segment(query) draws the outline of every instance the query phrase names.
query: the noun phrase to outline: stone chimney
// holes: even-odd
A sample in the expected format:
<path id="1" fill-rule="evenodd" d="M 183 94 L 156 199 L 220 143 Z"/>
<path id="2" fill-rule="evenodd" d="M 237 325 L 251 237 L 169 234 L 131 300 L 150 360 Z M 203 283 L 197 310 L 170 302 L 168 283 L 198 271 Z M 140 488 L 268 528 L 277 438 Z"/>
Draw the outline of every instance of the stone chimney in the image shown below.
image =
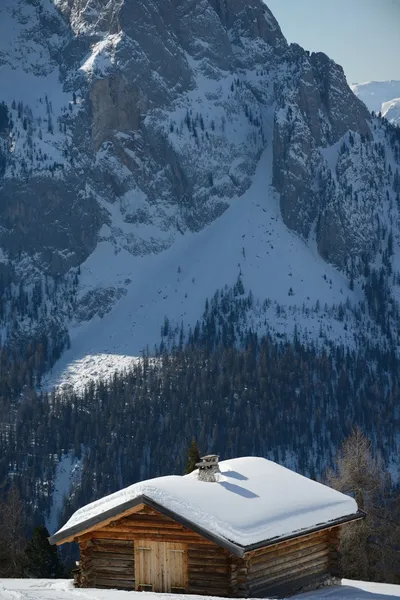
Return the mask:
<path id="1" fill-rule="evenodd" d="M 216 474 L 220 473 L 218 462 L 219 456 L 217 455 L 208 455 L 201 458 L 201 462 L 197 463 L 196 465 L 198 468 L 198 480 L 206 482 L 217 482 Z"/>

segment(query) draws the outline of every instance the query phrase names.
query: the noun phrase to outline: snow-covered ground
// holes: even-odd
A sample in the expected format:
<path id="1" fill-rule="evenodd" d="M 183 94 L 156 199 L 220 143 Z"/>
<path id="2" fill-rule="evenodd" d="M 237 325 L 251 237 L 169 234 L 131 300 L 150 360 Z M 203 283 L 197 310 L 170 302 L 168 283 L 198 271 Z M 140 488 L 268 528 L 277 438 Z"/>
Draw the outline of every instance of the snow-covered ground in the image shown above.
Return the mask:
<path id="1" fill-rule="evenodd" d="M 128 600 L 133 600 L 137 594 L 139 600 L 186 600 L 188 596 L 176 594 L 156 594 L 144 592 L 132 592 L 112 590 L 88 589 L 74 589 L 71 580 L 0 579 L 0 600 Z M 301 600 L 388 600 L 400 597 L 400 586 L 343 580 L 343 585 L 326 588 L 297 596 Z M 197 596 L 190 596 L 194 600 L 210 600 L 211 597 Z"/>

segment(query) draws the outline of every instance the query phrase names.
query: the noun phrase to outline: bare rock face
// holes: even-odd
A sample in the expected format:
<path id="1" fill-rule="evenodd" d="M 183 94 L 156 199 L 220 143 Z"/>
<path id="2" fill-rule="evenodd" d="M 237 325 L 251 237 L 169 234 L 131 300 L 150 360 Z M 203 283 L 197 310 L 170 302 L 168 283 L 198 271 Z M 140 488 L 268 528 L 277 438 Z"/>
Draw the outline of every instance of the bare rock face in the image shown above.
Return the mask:
<path id="1" fill-rule="evenodd" d="M 147 101 L 146 97 L 137 93 L 134 87 L 129 82 L 123 74 L 119 73 L 102 79 L 98 79 L 93 82 L 90 89 L 91 125 L 91 134 L 93 146 L 93 150 L 96 152 L 106 140 L 111 139 L 115 131 L 135 131 L 139 129 L 140 125 L 140 114 L 146 110 Z"/>
<path id="2" fill-rule="evenodd" d="M 357 132 L 371 140 L 371 133 L 369 123 L 370 119 L 370 115 L 364 104 L 355 97 L 347 83 L 342 67 L 337 64 L 322 53 L 312 53 L 310 59 L 321 102 L 321 107 L 322 113 L 329 121 L 330 127 L 326 133 L 329 144 L 333 144 L 349 131 Z"/>
<path id="3" fill-rule="evenodd" d="M 360 248 L 351 230 L 343 225 L 338 207 L 333 212 L 329 205 L 333 196 L 341 204 L 340 193 L 333 192 L 330 183 L 330 173 L 324 154 L 324 149 L 331 147 L 350 131 L 357 132 L 364 140 L 371 140 L 370 116 L 366 108 L 352 93 L 346 82 L 343 70 L 324 54 L 309 54 L 296 45 L 292 45 L 284 57 L 284 68 L 286 72 L 278 91 L 278 107 L 275 117 L 274 142 L 274 183 L 281 196 L 281 209 L 283 218 L 288 227 L 296 231 L 307 240 L 313 228 L 318 222 L 318 244 L 323 257 L 343 268 L 354 251 L 367 251 L 366 247 Z"/>
<path id="4" fill-rule="evenodd" d="M 279 48 L 286 48 L 287 44 L 278 24 L 271 12 L 263 3 L 257 2 L 252 4 L 244 3 L 240 0 L 210 0 L 210 4 L 226 29 L 242 33 L 243 37 L 247 37 L 253 40 L 259 38 L 270 45 L 276 50 Z"/>
<path id="5" fill-rule="evenodd" d="M 73 267 L 78 267 L 95 248 L 97 241 L 97 233 L 102 219 L 100 209 L 92 196 L 81 194 L 77 188 L 75 180 L 51 180 L 40 178 L 34 178 L 26 182 L 8 181 L 1 189 L 0 219 L 2 224 L 0 235 L 0 246 L 6 249 L 10 260 L 18 260 L 22 254 L 32 256 L 36 267 L 53 276 L 63 275 Z"/>

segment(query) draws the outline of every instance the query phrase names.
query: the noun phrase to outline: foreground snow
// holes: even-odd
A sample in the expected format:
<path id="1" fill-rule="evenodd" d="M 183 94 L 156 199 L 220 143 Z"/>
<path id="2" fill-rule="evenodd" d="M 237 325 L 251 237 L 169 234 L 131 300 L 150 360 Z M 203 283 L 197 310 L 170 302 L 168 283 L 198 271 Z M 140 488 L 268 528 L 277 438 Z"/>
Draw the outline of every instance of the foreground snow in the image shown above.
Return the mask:
<path id="1" fill-rule="evenodd" d="M 185 600 L 188 596 L 174 594 L 155 594 L 143 592 L 130 592 L 111 590 L 85 589 L 74 589 L 71 580 L 0 579 L 0 600 L 85 600 L 133 600 L 137 594 L 139 600 Z M 400 586 L 343 580 L 343 585 L 319 590 L 298 596 L 302 600 L 316 600 L 320 599 L 333 600 L 388 600 L 400 597 Z M 210 597 L 192 596 L 193 600 L 203 598 L 210 600 Z"/>

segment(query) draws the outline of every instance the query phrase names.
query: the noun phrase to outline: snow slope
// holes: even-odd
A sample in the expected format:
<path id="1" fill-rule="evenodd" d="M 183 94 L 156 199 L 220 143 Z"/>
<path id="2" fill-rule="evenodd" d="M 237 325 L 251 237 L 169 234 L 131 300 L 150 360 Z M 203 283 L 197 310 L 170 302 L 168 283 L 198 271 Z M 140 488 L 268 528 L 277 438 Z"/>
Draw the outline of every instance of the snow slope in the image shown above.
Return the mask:
<path id="1" fill-rule="evenodd" d="M 112 590 L 90 589 L 74 589 L 72 580 L 0 579 L 0 600 L 128 600 L 134 600 L 137 593 L 138 599 L 155 600 L 184 600 L 189 596 L 176 594 L 156 594 L 144 592 L 132 592 Z M 343 585 L 326 588 L 297 596 L 301 600 L 393 600 L 400 597 L 400 586 L 357 581 L 343 580 Z M 195 600 L 210 600 L 210 596 L 190 596 Z"/>
<path id="2" fill-rule="evenodd" d="M 328 321 L 321 316 L 297 314 L 297 307 L 313 308 L 317 303 L 330 307 L 347 301 L 354 305 L 363 298 L 360 290 L 351 291 L 346 277 L 320 257 L 314 243 L 308 244 L 283 224 L 277 195 L 272 186 L 272 145 L 270 141 L 259 161 L 252 185 L 246 193 L 232 200 L 227 211 L 206 228 L 197 233 L 184 233 L 163 253 L 135 256 L 105 238 L 81 267 L 80 285 L 82 296 L 96 289 L 121 288 L 121 297 L 112 310 L 101 317 L 96 315 L 88 322 L 78 322 L 70 329 L 71 349 L 65 352 L 48 378 L 45 385 L 72 385 L 79 389 L 90 380 L 128 367 L 147 346 L 151 351 L 155 344 L 160 344 L 160 332 L 166 315 L 171 322 L 193 327 L 203 312 L 206 299 L 212 297 L 218 289 L 235 284 L 240 274 L 246 290 L 252 290 L 254 297 L 262 302 L 266 297 L 272 301 L 269 314 L 263 315 L 268 321 L 268 326 L 280 334 L 292 336 L 296 324 L 301 335 L 317 339 L 321 327 L 329 329 L 329 339 L 354 345 L 354 329 L 346 327 L 345 322 L 333 319 Z M 287 307 L 288 313 L 278 319 L 275 302 Z M 123 217 L 114 211 L 112 227 L 117 228 Z M 272 112 L 267 139 L 272 140 Z"/>
<path id="3" fill-rule="evenodd" d="M 52 494 L 52 501 L 50 511 L 46 518 L 46 527 L 50 533 L 54 533 L 60 520 L 64 506 L 65 499 L 70 496 L 74 485 L 79 483 L 81 474 L 82 460 L 74 457 L 72 452 L 63 455 L 57 464 L 54 483 L 54 488 Z"/>
<path id="4" fill-rule="evenodd" d="M 389 101 L 382 104 L 382 115 L 386 118 L 392 123 L 400 125 L 400 98 L 395 98 Z"/>
<path id="5" fill-rule="evenodd" d="M 357 505 L 354 499 L 264 458 L 243 457 L 220 462 L 221 473 L 216 483 L 212 484 L 198 480 L 197 471 L 185 476 L 168 476 L 137 483 L 79 509 L 57 533 L 64 532 L 68 537 L 68 530 L 122 505 L 143 495 L 149 498 L 198 526 L 206 529 L 221 538 L 243 546 L 288 535 L 294 532 L 305 531 L 318 525 L 357 513 Z"/>

